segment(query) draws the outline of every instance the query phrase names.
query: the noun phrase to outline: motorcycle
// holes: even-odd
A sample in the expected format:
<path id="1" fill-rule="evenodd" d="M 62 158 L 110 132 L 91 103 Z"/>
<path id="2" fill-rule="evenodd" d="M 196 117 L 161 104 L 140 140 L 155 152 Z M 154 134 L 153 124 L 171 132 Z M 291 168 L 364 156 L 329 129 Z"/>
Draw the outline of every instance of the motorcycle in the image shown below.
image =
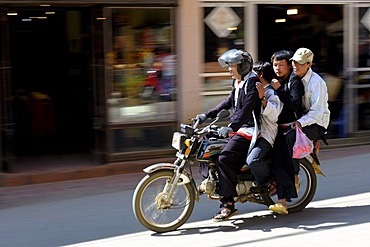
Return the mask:
<path id="1" fill-rule="evenodd" d="M 211 123 L 202 128 L 198 128 L 199 122 L 196 118 L 191 119 L 191 124 L 180 124 L 181 132 L 173 133 L 172 146 L 177 150 L 175 163 L 159 163 L 146 167 L 143 171 L 147 174 L 136 186 L 133 196 L 132 205 L 135 217 L 144 227 L 155 232 L 161 233 L 175 230 L 187 222 L 194 208 L 195 201 L 199 202 L 200 195 L 207 194 L 209 199 L 220 199 L 216 192 L 218 182 L 217 159 L 224 145 L 228 142 L 228 138 L 222 138 L 218 136 L 218 127 L 215 123 L 230 116 L 228 111 L 222 110 Z M 316 174 L 324 175 L 321 171 L 317 155 L 319 150 L 319 140 L 316 140 L 313 152 L 308 156 L 299 160 L 300 169 L 299 176 L 300 185 L 298 191 L 298 198 L 292 198 L 287 202 L 289 213 L 299 212 L 309 204 L 315 195 L 317 184 Z M 242 171 L 238 175 L 237 192 L 238 196 L 233 199 L 238 203 L 250 202 L 262 204 L 268 206 L 278 202 L 277 194 L 270 190 L 270 184 L 263 186 L 257 186 L 250 169 Z M 197 186 L 192 170 L 192 166 L 197 164 L 209 174 L 203 174 L 203 181 Z"/>

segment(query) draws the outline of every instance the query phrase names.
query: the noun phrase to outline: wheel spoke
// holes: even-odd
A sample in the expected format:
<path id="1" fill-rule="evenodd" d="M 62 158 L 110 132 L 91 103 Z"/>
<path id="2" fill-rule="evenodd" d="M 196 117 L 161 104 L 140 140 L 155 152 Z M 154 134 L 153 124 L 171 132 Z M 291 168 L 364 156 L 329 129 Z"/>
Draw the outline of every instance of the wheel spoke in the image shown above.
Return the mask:
<path id="1" fill-rule="evenodd" d="M 138 220 L 145 226 L 150 229 L 158 232 L 162 232 L 175 229 L 182 225 L 189 218 L 194 206 L 194 194 L 190 184 L 184 184 L 177 186 L 172 193 L 172 197 L 168 199 L 168 192 L 164 189 L 165 187 L 168 191 L 171 186 L 167 186 L 173 175 L 173 172 L 169 171 L 162 171 L 150 175 L 143 179 L 134 193 L 134 213 Z"/>

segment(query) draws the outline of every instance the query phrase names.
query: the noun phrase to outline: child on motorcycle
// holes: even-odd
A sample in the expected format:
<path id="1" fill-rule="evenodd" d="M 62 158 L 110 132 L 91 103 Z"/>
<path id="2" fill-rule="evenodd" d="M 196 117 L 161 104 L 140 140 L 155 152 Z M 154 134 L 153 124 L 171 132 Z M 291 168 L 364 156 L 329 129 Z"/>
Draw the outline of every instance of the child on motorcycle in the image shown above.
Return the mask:
<path id="1" fill-rule="evenodd" d="M 261 103 L 261 112 L 260 119 L 261 123 L 260 128 L 260 135 L 248 156 L 247 163 L 250 168 L 258 186 L 264 185 L 270 181 L 273 176 L 269 165 L 265 160 L 266 157 L 272 150 L 277 133 L 278 125 L 277 123 L 278 117 L 282 109 L 282 104 L 277 94 L 270 84 L 275 75 L 270 63 L 259 61 L 261 62 L 254 62 L 253 69 L 257 74 L 260 80 L 256 85 Z"/>

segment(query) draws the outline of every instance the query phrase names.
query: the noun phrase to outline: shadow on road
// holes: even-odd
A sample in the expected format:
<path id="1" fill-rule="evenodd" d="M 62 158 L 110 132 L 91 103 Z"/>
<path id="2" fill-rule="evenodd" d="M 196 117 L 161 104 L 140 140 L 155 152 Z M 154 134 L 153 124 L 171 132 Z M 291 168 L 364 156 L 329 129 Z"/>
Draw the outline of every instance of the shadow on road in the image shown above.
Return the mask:
<path id="1" fill-rule="evenodd" d="M 206 234 L 220 232 L 229 232 L 245 230 L 254 231 L 270 232 L 275 229 L 280 228 L 288 228 L 307 231 L 306 232 L 318 231 L 350 226 L 370 222 L 370 205 L 362 205 L 364 206 L 332 207 L 308 208 L 301 212 L 287 215 L 277 215 L 269 213 L 268 214 L 256 215 L 249 217 L 236 216 L 231 220 L 219 223 L 213 223 L 218 225 L 211 226 L 212 222 L 207 226 L 183 227 L 176 231 L 165 233 L 155 233 L 151 235 L 154 236 L 161 237 L 179 235 Z M 303 234 L 304 232 L 300 231 L 294 234 Z M 244 244 L 251 243 L 247 239 Z M 228 221 L 232 224 L 225 225 Z M 250 240 L 253 242 L 257 240 Z M 280 237 L 286 237 L 286 235 Z"/>

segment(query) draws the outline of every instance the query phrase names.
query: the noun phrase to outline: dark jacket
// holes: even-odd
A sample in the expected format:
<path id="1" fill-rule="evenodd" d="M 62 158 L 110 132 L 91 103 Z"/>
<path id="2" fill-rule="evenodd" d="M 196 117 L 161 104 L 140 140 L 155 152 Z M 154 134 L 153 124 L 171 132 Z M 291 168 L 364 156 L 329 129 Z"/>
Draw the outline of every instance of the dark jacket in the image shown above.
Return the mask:
<path id="1" fill-rule="evenodd" d="M 228 97 L 216 106 L 207 112 L 206 115 L 209 118 L 215 118 L 219 112 L 223 109 L 229 110 L 233 108 L 233 113 L 231 117 L 229 127 L 236 131 L 241 127 L 250 127 L 254 126 L 254 122 L 252 112 L 254 109 L 255 116 L 258 122 L 261 110 L 261 102 L 258 96 L 258 92 L 256 86 L 256 84 L 259 80 L 257 76 L 254 72 L 252 72 L 246 76 L 247 78 L 243 87 L 243 90 L 239 90 L 238 104 L 235 108 L 235 90 L 234 86 Z M 247 91 L 247 94 L 244 92 Z"/>
<path id="2" fill-rule="evenodd" d="M 278 124 L 289 123 L 294 122 L 302 116 L 303 109 L 302 104 L 302 98 L 304 94 L 304 86 L 300 78 L 293 74 L 285 80 L 281 82 L 281 86 L 276 90 L 279 97 L 281 101 L 284 105 L 281 113 L 278 118 Z"/>

